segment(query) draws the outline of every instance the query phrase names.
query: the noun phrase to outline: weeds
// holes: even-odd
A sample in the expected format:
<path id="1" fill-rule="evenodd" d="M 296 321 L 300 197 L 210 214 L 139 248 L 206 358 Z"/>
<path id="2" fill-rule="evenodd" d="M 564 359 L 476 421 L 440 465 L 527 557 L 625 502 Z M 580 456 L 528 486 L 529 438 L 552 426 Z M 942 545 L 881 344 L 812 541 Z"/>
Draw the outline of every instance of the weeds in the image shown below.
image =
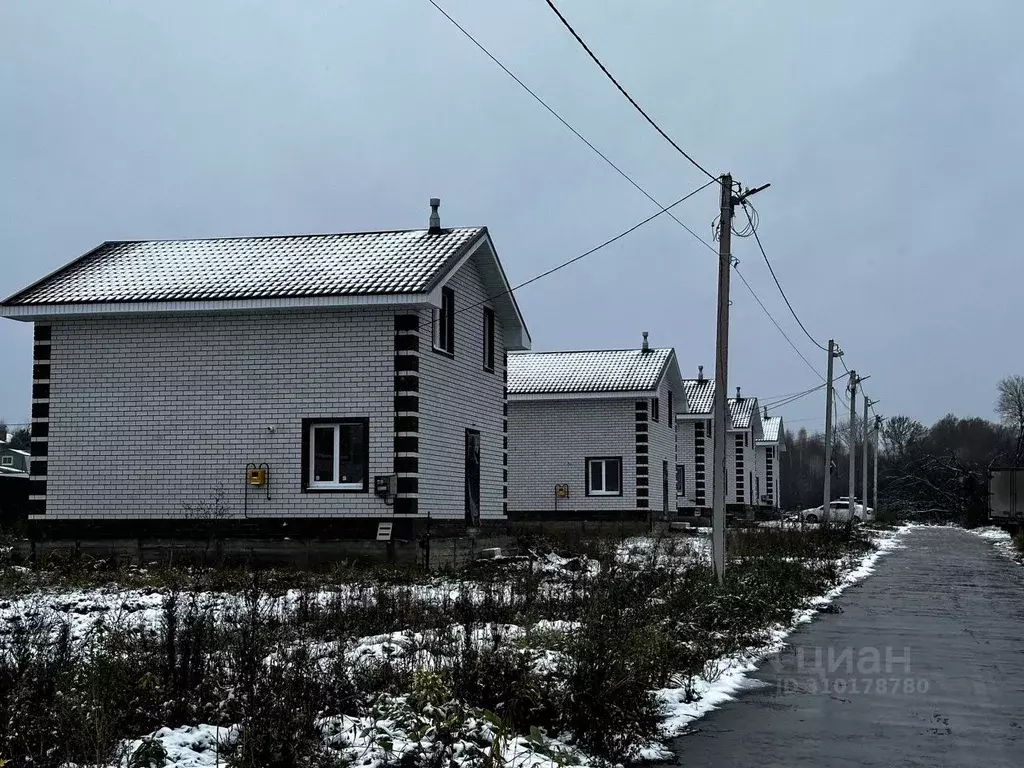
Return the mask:
<path id="1" fill-rule="evenodd" d="M 455 581 L 414 580 L 402 572 L 379 572 L 379 581 L 347 566 L 332 574 L 282 571 L 212 573 L 186 570 L 164 571 L 159 619 L 146 622 L 108 620 L 83 634 L 68 622 L 49 624 L 43 611 L 28 609 L 25 620 L 0 629 L 0 759 L 29 758 L 34 765 L 111 764 L 127 741 L 166 725 L 201 722 L 232 730 L 223 752 L 231 766 L 336 765 L 358 739 L 339 724 L 399 718 L 432 746 L 420 755 L 373 741 L 384 765 L 443 765 L 461 750 L 471 750 L 474 765 L 496 765 L 503 739 L 523 739 L 538 750 L 548 749 L 548 735 L 561 735 L 595 757 L 615 763 L 634 759 L 638 749 L 658 736 L 661 714 L 653 690 L 673 686 L 693 691 L 695 675 L 714 675 L 714 660 L 764 642 L 766 630 L 838 582 L 840 558 L 871 546 L 860 534 L 843 530 L 799 531 L 757 529 L 729 533 L 730 569 L 723 585 L 688 544 L 666 537 L 621 558 L 603 541 L 588 550 L 604 563 L 599 571 L 585 558 L 550 573 L 542 549 L 534 559 L 500 564 Z M 134 765 L 160 764 L 159 742 L 142 742 L 127 761 Z M 233 585 L 234 600 L 212 605 L 196 586 Z M 94 564 L 66 563 L 67 574 L 100 573 Z"/>

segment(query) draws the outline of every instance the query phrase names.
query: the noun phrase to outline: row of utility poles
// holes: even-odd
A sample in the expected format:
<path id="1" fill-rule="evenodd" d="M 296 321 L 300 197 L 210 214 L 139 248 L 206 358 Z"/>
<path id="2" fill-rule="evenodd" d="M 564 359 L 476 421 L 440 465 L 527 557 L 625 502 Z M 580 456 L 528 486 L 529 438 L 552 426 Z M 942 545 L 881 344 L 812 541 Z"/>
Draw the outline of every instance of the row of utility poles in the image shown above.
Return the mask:
<path id="1" fill-rule="evenodd" d="M 742 206 L 746 199 L 768 187 L 768 184 L 736 194 L 731 174 L 723 174 L 719 180 L 721 188 L 720 204 L 718 293 L 716 337 L 716 359 L 713 413 L 713 441 L 712 544 L 714 569 L 720 582 L 724 579 L 725 565 L 726 502 L 725 479 L 727 475 L 726 446 L 728 410 L 727 397 L 730 275 L 733 262 L 731 251 L 731 228 L 736 205 Z M 834 359 L 843 355 L 834 341 L 829 340 L 827 369 L 824 495 L 823 518 L 827 516 L 831 500 L 831 466 Z M 858 377 L 855 371 L 850 371 L 850 474 L 849 507 L 851 521 L 855 510 L 855 403 L 857 386 L 868 377 Z M 864 396 L 864 427 L 863 504 L 867 503 L 868 435 L 867 422 L 868 408 L 879 401 L 870 401 Z M 875 417 L 875 507 L 877 511 L 877 438 L 882 418 Z"/>
<path id="2" fill-rule="evenodd" d="M 831 500 L 832 444 L 833 438 L 832 431 L 834 360 L 843 354 L 834 340 L 829 339 L 828 354 L 826 393 L 825 454 L 822 518 L 826 522 Z M 868 410 L 880 401 L 869 399 L 861 387 L 863 406 L 862 504 L 867 508 L 868 494 L 869 451 L 868 446 L 872 433 L 874 437 L 874 510 L 878 511 L 878 487 L 877 482 L 878 460 L 878 441 L 883 417 L 876 415 L 873 429 L 869 429 Z M 855 370 L 850 370 L 847 388 L 850 398 L 849 481 L 848 502 L 849 518 L 853 519 L 856 512 L 855 492 L 856 488 L 856 399 L 858 387 L 870 376 L 859 376 Z"/>

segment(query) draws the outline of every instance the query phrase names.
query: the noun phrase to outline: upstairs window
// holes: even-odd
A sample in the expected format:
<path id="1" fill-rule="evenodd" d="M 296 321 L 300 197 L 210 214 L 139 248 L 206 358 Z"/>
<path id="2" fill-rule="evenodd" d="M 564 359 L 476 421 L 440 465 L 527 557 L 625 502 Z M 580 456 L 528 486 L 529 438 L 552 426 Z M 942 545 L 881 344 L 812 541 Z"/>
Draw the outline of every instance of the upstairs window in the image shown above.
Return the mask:
<path id="1" fill-rule="evenodd" d="M 677 464 L 676 467 L 676 493 L 681 496 L 685 496 L 685 465 Z"/>
<path id="2" fill-rule="evenodd" d="M 320 420 L 305 420 L 305 433 L 303 477 L 303 489 L 311 491 L 366 491 L 368 487 L 368 419 Z"/>
<path id="3" fill-rule="evenodd" d="M 493 372 L 494 368 L 495 352 L 495 318 L 493 310 L 489 308 L 483 308 L 483 368 L 488 371 Z"/>
<path id="4" fill-rule="evenodd" d="M 674 414 L 673 393 L 670 389 L 668 395 L 668 413 L 667 422 L 669 426 L 673 425 Z"/>
<path id="5" fill-rule="evenodd" d="M 651 399 L 651 417 L 654 422 L 658 422 L 660 415 L 660 399 L 656 397 Z"/>
<path id="6" fill-rule="evenodd" d="M 587 479 L 586 492 L 588 496 L 622 496 L 622 484 L 621 480 L 622 468 L 621 457 L 602 457 L 600 458 L 587 458 L 586 463 Z"/>
<path id="7" fill-rule="evenodd" d="M 2 458 L 2 466 L 13 466 L 13 457 L 9 455 L 4 455 Z"/>
<path id="8" fill-rule="evenodd" d="M 433 345 L 434 349 L 451 355 L 455 354 L 454 329 L 455 301 L 455 294 L 453 289 L 446 287 L 442 289 L 442 307 L 434 310 L 433 331 Z"/>

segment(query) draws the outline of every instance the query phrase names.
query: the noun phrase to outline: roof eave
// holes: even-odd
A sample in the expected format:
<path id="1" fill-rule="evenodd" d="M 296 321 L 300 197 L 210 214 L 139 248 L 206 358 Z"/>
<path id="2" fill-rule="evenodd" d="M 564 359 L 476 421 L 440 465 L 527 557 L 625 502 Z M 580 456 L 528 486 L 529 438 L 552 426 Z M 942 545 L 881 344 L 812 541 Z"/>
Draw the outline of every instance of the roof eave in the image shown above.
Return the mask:
<path id="1" fill-rule="evenodd" d="M 26 322 L 51 319 L 63 319 L 81 316 L 97 315 L 168 314 L 187 312 L 227 312 L 305 308 L 356 308 L 369 306 L 422 305 L 430 304 L 429 295 L 421 293 L 405 293 L 401 294 L 363 294 L 266 298 L 168 301 L 111 302 L 51 304 L 5 304 L 0 307 L 0 316 Z"/>
<path id="2" fill-rule="evenodd" d="M 517 393 L 509 392 L 507 399 L 511 402 L 567 400 L 621 399 L 632 399 L 651 396 L 656 390 L 629 390 L 627 391 L 594 391 Z"/>

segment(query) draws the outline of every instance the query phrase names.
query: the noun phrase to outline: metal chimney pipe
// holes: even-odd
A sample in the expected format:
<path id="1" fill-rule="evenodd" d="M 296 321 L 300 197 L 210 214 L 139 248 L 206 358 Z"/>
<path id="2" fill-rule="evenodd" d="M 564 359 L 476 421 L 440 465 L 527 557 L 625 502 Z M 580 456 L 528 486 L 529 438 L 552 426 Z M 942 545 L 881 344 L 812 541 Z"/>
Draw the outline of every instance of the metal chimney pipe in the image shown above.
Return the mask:
<path id="1" fill-rule="evenodd" d="M 433 234 L 437 234 L 441 232 L 441 226 L 439 213 L 440 199 L 438 198 L 431 198 L 430 201 L 431 212 L 429 220 L 429 233 Z"/>

